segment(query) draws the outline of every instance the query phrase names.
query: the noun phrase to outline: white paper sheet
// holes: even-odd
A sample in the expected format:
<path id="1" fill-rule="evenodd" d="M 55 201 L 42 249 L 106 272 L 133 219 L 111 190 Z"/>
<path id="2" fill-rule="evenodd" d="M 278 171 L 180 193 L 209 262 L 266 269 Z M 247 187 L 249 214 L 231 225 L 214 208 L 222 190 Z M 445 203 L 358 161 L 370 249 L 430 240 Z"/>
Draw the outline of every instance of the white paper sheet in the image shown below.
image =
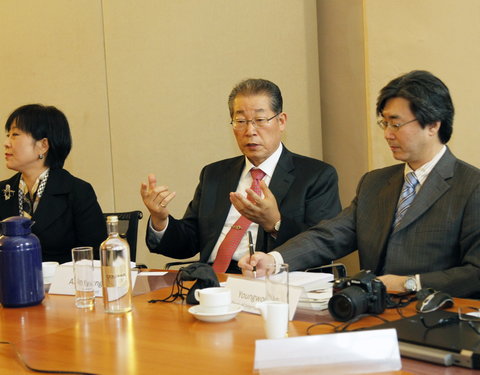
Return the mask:
<path id="1" fill-rule="evenodd" d="M 395 329 L 376 330 L 307 336 L 273 340 L 257 340 L 255 354 L 254 369 L 269 373 L 283 373 L 287 370 L 293 373 L 303 373 L 303 369 L 309 368 L 308 373 L 337 374 L 352 374 L 395 371 L 401 369 L 400 353 Z"/>

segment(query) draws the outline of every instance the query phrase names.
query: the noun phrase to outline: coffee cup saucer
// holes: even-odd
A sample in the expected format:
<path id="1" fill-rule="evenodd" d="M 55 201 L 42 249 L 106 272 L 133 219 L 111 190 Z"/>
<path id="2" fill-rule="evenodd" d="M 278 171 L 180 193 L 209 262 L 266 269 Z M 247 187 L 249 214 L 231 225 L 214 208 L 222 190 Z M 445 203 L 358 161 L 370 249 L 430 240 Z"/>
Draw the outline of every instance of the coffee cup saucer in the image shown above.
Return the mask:
<path id="1" fill-rule="evenodd" d="M 232 319 L 242 310 L 242 306 L 235 304 L 231 304 L 226 312 L 219 313 L 217 312 L 207 312 L 201 311 L 201 307 L 198 305 L 193 306 L 189 308 L 188 312 L 195 316 L 199 320 L 209 322 L 224 322 Z"/>

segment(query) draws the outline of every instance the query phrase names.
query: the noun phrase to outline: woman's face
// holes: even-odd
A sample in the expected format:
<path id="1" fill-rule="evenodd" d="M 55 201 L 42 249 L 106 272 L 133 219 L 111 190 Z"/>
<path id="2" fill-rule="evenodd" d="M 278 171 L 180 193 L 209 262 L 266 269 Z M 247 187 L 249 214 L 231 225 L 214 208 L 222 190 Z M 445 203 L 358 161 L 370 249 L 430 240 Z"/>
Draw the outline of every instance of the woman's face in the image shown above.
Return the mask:
<path id="1" fill-rule="evenodd" d="M 25 172 L 32 171 L 46 167 L 45 166 L 46 151 L 48 150 L 48 141 L 44 139 L 37 141 L 29 134 L 17 128 L 15 122 L 13 122 L 9 132 L 4 143 L 6 164 L 7 168 L 24 173 Z M 39 155 L 44 155 L 43 159 L 39 159 Z"/>

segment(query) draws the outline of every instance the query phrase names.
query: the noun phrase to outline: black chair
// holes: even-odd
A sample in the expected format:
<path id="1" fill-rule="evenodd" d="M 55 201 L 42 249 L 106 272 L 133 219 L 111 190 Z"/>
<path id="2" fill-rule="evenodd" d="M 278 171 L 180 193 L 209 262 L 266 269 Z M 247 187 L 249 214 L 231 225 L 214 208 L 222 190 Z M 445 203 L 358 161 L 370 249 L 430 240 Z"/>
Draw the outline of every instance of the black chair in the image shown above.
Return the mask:
<path id="1" fill-rule="evenodd" d="M 139 220 L 143 218 L 143 213 L 137 210 L 136 211 L 124 212 L 104 213 L 105 220 L 109 216 L 118 216 L 118 225 L 119 235 L 127 240 L 130 248 L 130 255 L 131 261 L 135 262 L 136 260 L 137 245 L 138 229 L 138 224 Z"/>

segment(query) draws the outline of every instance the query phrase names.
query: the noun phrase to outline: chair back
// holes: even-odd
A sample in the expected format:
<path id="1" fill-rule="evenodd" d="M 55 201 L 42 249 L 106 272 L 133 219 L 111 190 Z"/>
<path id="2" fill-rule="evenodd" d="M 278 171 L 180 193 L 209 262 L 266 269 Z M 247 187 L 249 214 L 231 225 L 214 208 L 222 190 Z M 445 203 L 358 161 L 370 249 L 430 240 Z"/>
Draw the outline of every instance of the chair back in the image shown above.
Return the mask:
<path id="1" fill-rule="evenodd" d="M 143 213 L 138 210 L 134 210 L 136 211 L 124 212 L 104 213 L 105 220 L 109 216 L 114 216 L 114 215 L 118 217 L 118 223 L 119 235 L 127 240 L 130 248 L 130 255 L 131 261 L 136 261 L 137 244 L 138 230 L 138 224 L 139 220 L 143 218 Z"/>

